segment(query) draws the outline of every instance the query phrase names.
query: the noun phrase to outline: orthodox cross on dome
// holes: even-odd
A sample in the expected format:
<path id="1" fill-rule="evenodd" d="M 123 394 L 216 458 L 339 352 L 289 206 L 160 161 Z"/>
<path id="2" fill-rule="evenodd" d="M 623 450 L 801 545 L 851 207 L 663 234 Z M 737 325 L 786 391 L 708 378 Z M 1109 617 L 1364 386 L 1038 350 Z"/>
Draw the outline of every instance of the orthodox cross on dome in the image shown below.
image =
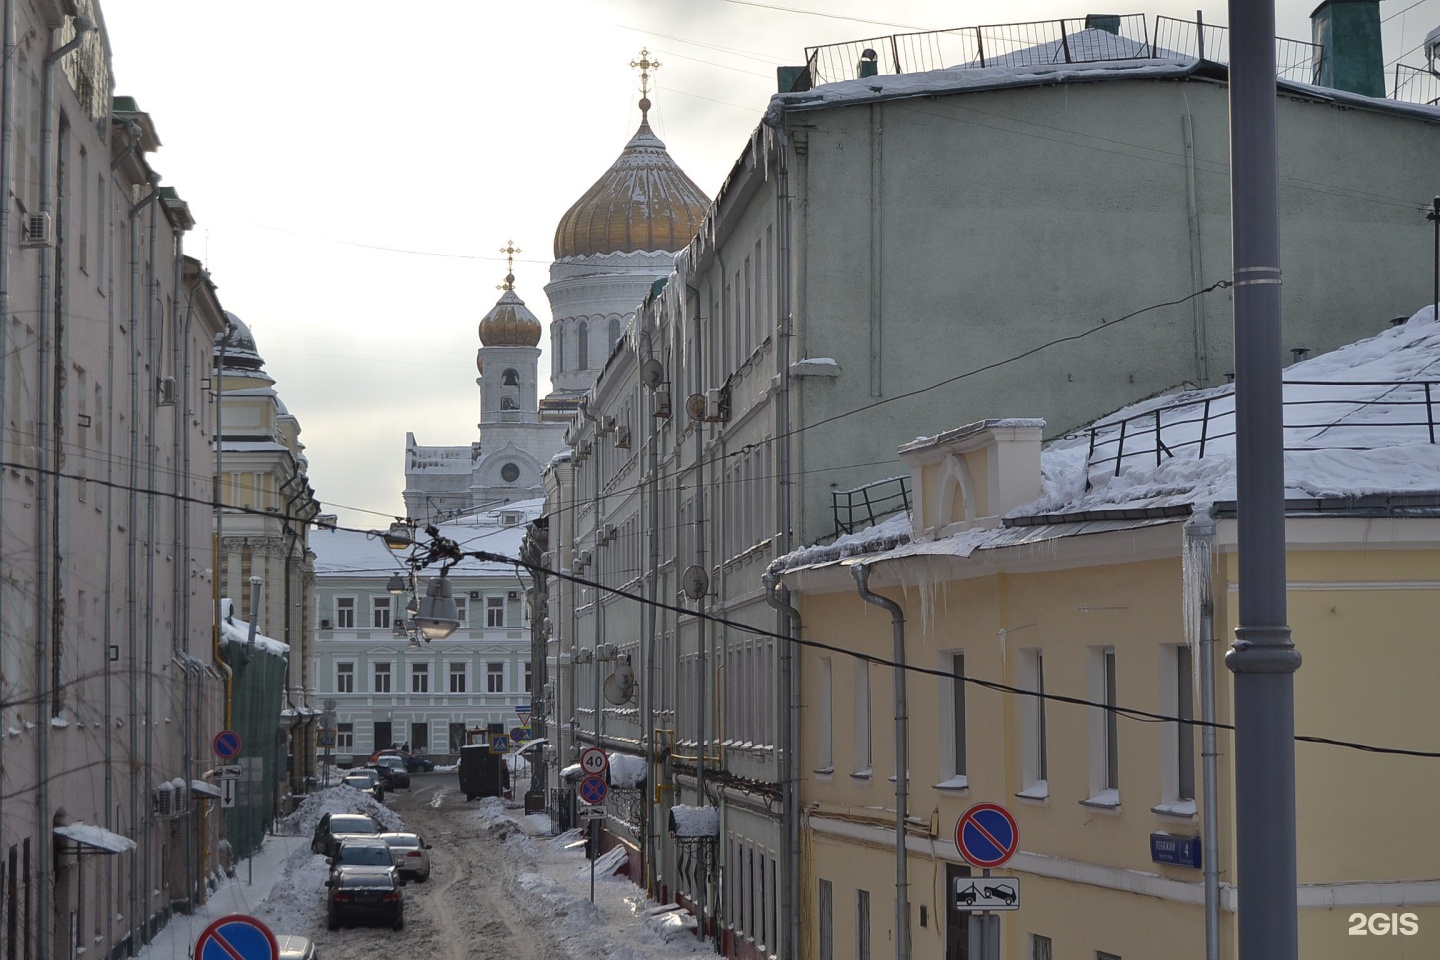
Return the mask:
<path id="1" fill-rule="evenodd" d="M 499 252 L 507 255 L 507 273 L 504 283 L 497 286 L 497 289 L 508 291 L 513 289 L 515 279 L 513 273 L 513 265 L 514 255 L 522 252 L 519 248 L 515 248 L 513 244 L 513 240 L 509 240 L 506 248 L 501 248 Z"/>
<path id="2" fill-rule="evenodd" d="M 648 111 L 651 105 L 648 95 L 648 83 L 651 77 L 651 72 L 658 69 L 662 64 L 658 61 L 650 60 L 647 48 L 642 48 L 640 59 L 631 61 L 630 65 L 631 69 L 639 69 L 642 83 L 642 97 L 639 103 L 642 114 L 642 122 L 648 122 Z"/>

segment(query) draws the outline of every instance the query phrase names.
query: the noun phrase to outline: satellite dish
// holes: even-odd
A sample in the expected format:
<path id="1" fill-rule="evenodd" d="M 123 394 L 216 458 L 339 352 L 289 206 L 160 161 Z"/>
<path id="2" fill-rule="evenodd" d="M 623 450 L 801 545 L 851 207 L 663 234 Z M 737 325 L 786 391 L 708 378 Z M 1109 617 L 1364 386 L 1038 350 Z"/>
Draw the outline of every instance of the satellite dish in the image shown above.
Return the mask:
<path id="1" fill-rule="evenodd" d="M 704 420 L 706 405 L 706 400 L 703 394 L 697 393 L 689 396 L 686 401 L 686 410 L 692 421 L 700 422 Z"/>
<path id="2" fill-rule="evenodd" d="M 607 677 L 603 685 L 603 693 L 608 702 L 617 706 L 633 701 L 636 683 L 633 671 L 629 665 L 622 662 L 613 674 Z"/>
<path id="3" fill-rule="evenodd" d="M 642 384 L 649 390 L 654 391 L 664 382 L 664 366 L 658 359 L 652 357 L 647 359 L 640 364 L 639 373 Z"/>
<path id="4" fill-rule="evenodd" d="M 708 578 L 703 568 L 697 564 L 691 564 L 684 572 L 682 576 L 682 589 L 686 596 L 693 600 L 698 600 L 706 594 L 708 587 Z"/>

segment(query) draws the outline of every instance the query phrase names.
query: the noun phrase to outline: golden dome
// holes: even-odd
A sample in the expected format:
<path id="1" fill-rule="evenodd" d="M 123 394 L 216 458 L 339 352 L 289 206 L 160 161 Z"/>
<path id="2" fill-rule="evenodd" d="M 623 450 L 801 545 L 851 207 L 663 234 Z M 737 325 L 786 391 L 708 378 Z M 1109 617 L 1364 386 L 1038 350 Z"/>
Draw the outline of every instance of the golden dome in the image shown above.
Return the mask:
<path id="1" fill-rule="evenodd" d="M 478 330 L 481 345 L 485 347 L 504 346 L 535 347 L 541 338 L 542 327 L 540 322 L 513 291 L 514 278 L 512 274 L 507 276 L 503 295 L 481 321 Z"/>
<path id="2" fill-rule="evenodd" d="M 653 132 L 644 118 L 638 129 L 609 170 L 561 217 L 554 239 L 555 259 L 621 252 L 648 251 L 679 251 L 696 235 L 710 201 L 667 153 L 664 144 Z"/>

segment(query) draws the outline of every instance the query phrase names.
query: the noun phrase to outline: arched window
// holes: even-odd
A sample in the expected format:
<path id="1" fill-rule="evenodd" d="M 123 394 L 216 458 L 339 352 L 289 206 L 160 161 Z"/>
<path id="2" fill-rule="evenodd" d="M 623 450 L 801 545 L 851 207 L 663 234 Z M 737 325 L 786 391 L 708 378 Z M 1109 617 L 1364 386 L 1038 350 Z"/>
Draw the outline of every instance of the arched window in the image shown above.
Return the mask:
<path id="1" fill-rule="evenodd" d="M 585 370 L 589 368 L 588 355 L 588 324 L 582 320 L 578 325 L 578 369 Z"/>
<path id="2" fill-rule="evenodd" d="M 513 368 L 508 368 L 503 371 L 502 378 L 502 386 L 510 386 L 519 387 L 518 371 Z"/>
<path id="3" fill-rule="evenodd" d="M 609 345 L 612 349 L 618 342 L 621 335 L 621 327 L 619 318 L 612 318 L 609 327 Z"/>
<path id="4" fill-rule="evenodd" d="M 552 358 L 552 377 L 564 371 L 563 356 L 563 342 L 560 325 L 557 323 L 551 326 L 552 346 L 551 350 Z"/>

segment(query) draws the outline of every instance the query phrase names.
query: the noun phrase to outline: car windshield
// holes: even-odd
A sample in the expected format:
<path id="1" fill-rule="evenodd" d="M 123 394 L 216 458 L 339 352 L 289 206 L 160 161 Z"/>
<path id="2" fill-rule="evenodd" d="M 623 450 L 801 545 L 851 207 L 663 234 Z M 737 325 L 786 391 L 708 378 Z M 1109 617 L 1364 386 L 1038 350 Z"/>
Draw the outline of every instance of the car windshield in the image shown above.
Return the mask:
<path id="1" fill-rule="evenodd" d="M 399 757 L 387 755 L 378 759 L 377 765 L 391 767 L 404 767 L 404 760 Z"/>
<path id="2" fill-rule="evenodd" d="M 342 844 L 337 859 L 337 863 L 349 865 L 366 865 L 383 866 L 392 863 L 388 847 L 369 844 Z"/>
<path id="3" fill-rule="evenodd" d="M 418 837 L 413 835 L 400 835 L 385 835 L 383 839 L 392 847 L 420 847 L 420 841 Z"/>
<path id="4" fill-rule="evenodd" d="M 369 817 L 361 816 L 346 816 L 342 817 L 332 817 L 330 824 L 330 830 L 332 834 L 376 834 L 380 832 L 378 827 Z"/>

